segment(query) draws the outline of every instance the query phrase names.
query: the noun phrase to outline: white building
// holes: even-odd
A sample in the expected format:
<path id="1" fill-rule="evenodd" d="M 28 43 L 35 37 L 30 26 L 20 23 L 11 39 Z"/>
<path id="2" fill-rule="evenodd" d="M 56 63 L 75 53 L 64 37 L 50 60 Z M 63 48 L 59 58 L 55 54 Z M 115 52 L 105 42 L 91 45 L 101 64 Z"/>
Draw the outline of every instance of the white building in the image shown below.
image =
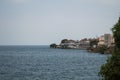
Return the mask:
<path id="1" fill-rule="evenodd" d="M 114 38 L 112 34 L 104 34 L 103 36 L 99 37 L 98 47 L 99 46 L 104 45 L 108 46 L 108 47 L 113 45 L 114 43 Z"/>
<path id="2" fill-rule="evenodd" d="M 106 44 L 105 43 L 105 41 L 104 36 L 103 36 L 99 37 L 99 39 L 98 46 Z"/>

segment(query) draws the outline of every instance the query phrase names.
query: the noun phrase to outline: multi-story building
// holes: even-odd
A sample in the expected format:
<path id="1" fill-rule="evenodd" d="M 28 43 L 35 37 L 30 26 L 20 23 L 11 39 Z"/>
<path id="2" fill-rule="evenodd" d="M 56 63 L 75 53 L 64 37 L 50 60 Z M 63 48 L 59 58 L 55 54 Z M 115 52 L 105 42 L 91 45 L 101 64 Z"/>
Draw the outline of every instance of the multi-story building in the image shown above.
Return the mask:
<path id="1" fill-rule="evenodd" d="M 98 47 L 99 46 L 104 45 L 108 46 L 108 47 L 113 45 L 114 43 L 114 38 L 112 34 L 104 34 L 103 36 L 99 37 Z"/>

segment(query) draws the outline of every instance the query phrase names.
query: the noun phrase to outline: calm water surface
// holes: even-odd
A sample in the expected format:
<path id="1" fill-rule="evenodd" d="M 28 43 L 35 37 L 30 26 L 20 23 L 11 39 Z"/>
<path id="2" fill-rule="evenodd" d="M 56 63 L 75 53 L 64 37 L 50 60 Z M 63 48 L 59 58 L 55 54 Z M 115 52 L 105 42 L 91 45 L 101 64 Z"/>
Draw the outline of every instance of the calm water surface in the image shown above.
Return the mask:
<path id="1" fill-rule="evenodd" d="M 61 49 L 51 49 L 47 46 L 0 46 L 0 80 L 99 80 L 98 73 L 100 69 L 100 66 L 105 63 L 106 60 L 109 55 L 104 55 L 97 53 L 98 54 L 92 53 L 88 53 L 87 51 L 83 50 L 79 50 Z"/>

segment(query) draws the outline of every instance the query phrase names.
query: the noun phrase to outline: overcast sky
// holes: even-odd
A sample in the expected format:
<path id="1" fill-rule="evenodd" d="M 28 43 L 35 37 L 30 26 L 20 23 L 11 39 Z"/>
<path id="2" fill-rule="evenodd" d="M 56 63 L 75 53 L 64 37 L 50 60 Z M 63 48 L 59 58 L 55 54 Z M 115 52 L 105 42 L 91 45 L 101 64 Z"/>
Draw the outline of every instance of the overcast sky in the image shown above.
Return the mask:
<path id="1" fill-rule="evenodd" d="M 105 33 L 111 33 L 110 29 L 111 29 L 113 25 L 117 22 L 118 18 L 120 15 L 120 0 L 0 0 L 0 45 L 46 45 L 56 42 L 54 43 L 59 43 L 61 40 L 66 38 L 69 39 L 79 40 L 83 38 L 87 38 L 99 36 Z"/>

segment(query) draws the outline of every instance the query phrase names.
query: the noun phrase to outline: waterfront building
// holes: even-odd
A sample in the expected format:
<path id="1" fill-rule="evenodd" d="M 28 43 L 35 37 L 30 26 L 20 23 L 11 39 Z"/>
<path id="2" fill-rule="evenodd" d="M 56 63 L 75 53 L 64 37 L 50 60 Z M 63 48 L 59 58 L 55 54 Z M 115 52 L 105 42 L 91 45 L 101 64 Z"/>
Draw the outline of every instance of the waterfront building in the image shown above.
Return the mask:
<path id="1" fill-rule="evenodd" d="M 80 39 L 79 48 L 82 49 L 86 49 L 90 47 L 90 41 L 86 38 L 81 40 Z"/>
<path id="2" fill-rule="evenodd" d="M 114 38 L 112 34 L 105 34 L 100 37 L 99 38 L 98 46 L 105 45 L 109 47 L 114 45 Z"/>
<path id="3" fill-rule="evenodd" d="M 105 41 L 104 36 L 100 36 L 99 39 L 98 46 L 104 45 L 105 43 Z"/>

